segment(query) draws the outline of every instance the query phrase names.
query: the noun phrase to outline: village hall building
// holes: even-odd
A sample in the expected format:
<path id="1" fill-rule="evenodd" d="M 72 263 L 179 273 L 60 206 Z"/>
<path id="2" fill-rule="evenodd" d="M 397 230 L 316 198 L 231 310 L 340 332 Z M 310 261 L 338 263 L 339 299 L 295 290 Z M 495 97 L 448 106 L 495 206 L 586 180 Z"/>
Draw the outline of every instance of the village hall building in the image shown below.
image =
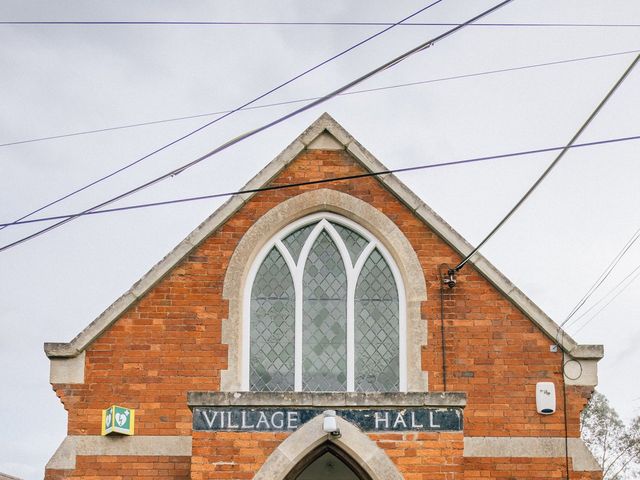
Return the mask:
<path id="1" fill-rule="evenodd" d="M 273 480 L 564 479 L 600 479 L 602 472 L 580 438 L 579 417 L 597 383 L 597 362 L 603 355 L 602 345 L 579 345 L 480 254 L 453 276 L 450 271 L 473 247 L 393 175 L 365 176 L 348 181 L 308 182 L 385 171 L 386 167 L 325 113 L 235 195 L 221 207 L 69 343 L 47 343 L 44 348 L 51 362 L 51 383 L 68 414 L 67 435 L 46 466 L 46 479 L 240 479 Z"/>

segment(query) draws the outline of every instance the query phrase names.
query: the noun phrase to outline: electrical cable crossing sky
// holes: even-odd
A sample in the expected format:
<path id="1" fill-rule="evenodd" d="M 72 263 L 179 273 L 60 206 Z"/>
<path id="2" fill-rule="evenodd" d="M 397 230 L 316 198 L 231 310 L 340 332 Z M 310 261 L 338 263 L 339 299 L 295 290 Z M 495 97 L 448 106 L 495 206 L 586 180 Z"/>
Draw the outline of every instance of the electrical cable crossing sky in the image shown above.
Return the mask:
<path id="1" fill-rule="evenodd" d="M 631 50 L 579 57 L 533 64 L 474 72 L 466 74 L 444 77 L 358 90 L 348 91 L 337 96 L 344 96 L 355 95 L 428 84 L 495 74 L 545 67 L 625 55 L 640 52 L 640 49 Z M 128 124 L 48 136 L 14 141 L 0 144 L 1 147 L 65 138 L 131 128 L 160 124 L 216 115 L 220 115 L 232 112 L 231 110 L 218 111 L 164 119 Z M 249 106 L 238 109 L 238 111 L 248 111 L 311 101 L 321 98 L 317 96 Z"/>
<path id="2" fill-rule="evenodd" d="M 638 54 L 629 66 L 603 99 L 562 150 L 554 160 L 517 203 L 493 229 L 489 233 L 453 270 L 456 272 L 460 271 L 464 266 L 479 250 L 508 220 L 519 208 L 546 177 L 562 158 L 602 109 L 609 99 L 628 76 L 634 68 L 640 59 Z M 568 320 L 567 318 L 558 328 L 560 329 Z"/>
<path id="3" fill-rule="evenodd" d="M 436 43 L 446 38 L 470 24 L 512 2 L 514 0 L 505 0 L 486 10 L 463 23 L 441 34 L 422 43 L 324 96 L 257 128 L 240 135 L 226 142 L 207 153 L 186 164 L 112 198 L 87 209 L 80 213 L 85 213 L 96 210 L 151 186 L 165 179 L 176 175 L 246 139 L 315 107 L 346 91 L 385 70 L 389 69 L 410 57 L 431 47 Z M 81 216 L 77 215 L 60 221 L 43 229 L 0 247 L 1 252 L 37 237 L 63 225 Z M 167 146 L 179 141 L 178 139 Z M 219 117 L 216 121 L 225 117 Z"/>
<path id="4" fill-rule="evenodd" d="M 390 26 L 368 37 L 312 67 L 305 70 L 286 81 L 231 110 L 199 127 L 164 145 L 136 160 L 67 194 L 52 201 L 22 216 L 18 220 L 22 220 L 28 217 L 73 196 L 126 170 L 160 152 L 188 138 L 210 126 L 226 118 L 247 107 L 314 71 L 390 30 L 401 23 L 438 4 L 444 0 L 436 0 Z M 0 231 L 4 228 L 0 226 Z"/>
<path id="5" fill-rule="evenodd" d="M 224 21 L 168 21 L 117 20 L 113 21 L 0 21 L 0 25 L 37 25 L 48 26 L 82 25 L 89 26 L 93 25 L 122 26 L 132 25 L 149 26 L 173 25 L 180 26 L 313 26 L 396 26 L 391 22 L 354 22 L 306 21 Z M 547 28 L 551 27 L 572 28 L 639 28 L 640 24 L 632 23 L 569 23 L 525 22 L 501 22 L 499 23 L 476 23 L 470 26 L 477 27 L 524 27 Z M 402 26 L 408 27 L 423 26 L 455 26 L 461 23 L 431 22 L 403 22 Z"/>
<path id="6" fill-rule="evenodd" d="M 628 241 L 616 255 L 584 295 L 573 308 L 563 323 L 565 325 L 569 326 L 577 321 L 590 311 L 593 306 L 578 317 L 572 319 L 577 312 L 583 307 L 588 300 L 597 290 L 611 274 L 615 268 L 630 249 L 640 237 L 640 229 L 637 229 Z"/>
<path id="7" fill-rule="evenodd" d="M 544 148 L 487 156 L 445 162 L 393 169 L 377 172 L 372 172 L 341 177 L 334 177 L 289 184 L 285 184 L 213 194 L 177 199 L 105 209 L 52 216 L 4 223 L 0 223 L 0 227 L 13 227 L 22 225 L 57 220 L 83 216 L 110 213 L 145 208 L 155 207 L 231 196 L 239 194 L 253 193 L 265 191 L 293 188 L 301 186 L 353 180 L 369 177 L 374 177 L 397 173 L 402 173 L 441 167 L 453 166 L 514 157 L 537 154 L 561 150 L 567 146 L 557 146 Z M 591 147 L 640 139 L 640 135 L 635 136 L 615 138 L 571 145 L 569 148 Z"/>
<path id="8" fill-rule="evenodd" d="M 311 6 L 288 0 L 278 8 L 252 2 L 182 2 L 169 10 L 163 3 L 4 0 L 0 17 L 3 99 L 0 156 L 4 201 L 0 203 L 0 318 L 12 328 L 2 343 L 3 382 L 21 395 L 4 395 L 0 410 L 12 412 L 3 427 L 31 439 L 28 444 L 0 435 L 0 471 L 27 480 L 69 475 L 83 478 L 102 465 L 101 476 L 179 477 L 201 467 L 203 456 L 189 456 L 189 424 L 200 438 L 265 438 L 260 459 L 217 465 L 225 446 L 207 452 L 207 473 L 263 471 L 269 477 L 333 468 L 366 478 L 370 465 L 381 479 L 425 469 L 399 460 L 413 452 L 385 452 L 371 461 L 366 445 L 383 434 L 390 439 L 419 435 L 441 474 L 519 475 L 523 467 L 539 471 L 544 478 L 594 476 L 598 470 L 580 436 L 581 409 L 594 385 L 629 426 L 640 413 L 640 386 L 629 382 L 628 372 L 639 370 L 640 226 L 640 108 L 640 64 L 636 66 L 573 145 L 569 141 L 640 52 L 640 1 L 588 2 L 514 1 L 443 39 L 434 38 L 505 0 L 415 0 L 411 2 L 340 2 Z M 334 413 L 289 401 L 263 409 L 252 394 L 230 406 L 220 406 L 221 390 L 311 392 L 346 390 L 334 417 L 341 435 L 335 450 L 319 452 L 338 431 L 323 420 Z M 114 415 L 129 410 L 131 441 L 164 432 L 162 445 L 117 445 L 89 458 L 77 432 L 96 445 L 114 442 Z M 457 273 L 452 269 L 478 245 L 565 148 L 565 156 L 520 207 Z M 297 439 L 322 447 L 282 464 L 272 437 L 292 435 L 308 426 Z M 461 393 L 486 388 L 490 389 L 466 409 Z M 150 454 L 157 460 L 129 464 L 112 460 Z M 433 405 L 412 393 L 445 392 Z M 354 86 L 330 96 L 374 69 L 387 68 Z M 364 447 L 350 458 L 343 451 L 353 440 Z M 396 57 L 421 45 L 422 49 L 396 66 Z M 165 415 L 174 410 L 180 397 L 185 415 Z M 336 340 L 326 349 L 326 328 Z M 448 455 L 454 434 L 459 449 Z"/>
<path id="9" fill-rule="evenodd" d="M 578 320 L 582 318 L 590 311 L 609 297 L 612 293 L 617 292 L 612 298 L 588 319 L 573 333 L 576 334 L 583 330 L 588 325 L 605 309 L 633 283 L 640 275 L 640 265 L 638 265 L 617 284 L 599 300 L 596 302 L 579 317 L 576 319 Z M 622 286 L 627 280 L 629 280 L 627 284 Z"/>

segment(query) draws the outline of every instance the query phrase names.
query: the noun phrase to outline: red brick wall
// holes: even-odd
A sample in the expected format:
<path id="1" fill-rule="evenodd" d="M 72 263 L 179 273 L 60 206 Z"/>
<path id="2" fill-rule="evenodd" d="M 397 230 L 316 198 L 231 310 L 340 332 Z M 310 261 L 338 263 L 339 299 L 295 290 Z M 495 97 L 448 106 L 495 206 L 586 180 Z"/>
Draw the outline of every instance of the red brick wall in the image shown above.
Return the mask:
<path id="1" fill-rule="evenodd" d="M 288 437 L 289 433 L 251 432 L 236 433 L 232 432 L 193 432 L 193 449 L 191 473 L 192 480 L 218 479 L 251 479 L 264 463 L 269 455 L 275 450 L 280 443 Z"/>
<path id="2" fill-rule="evenodd" d="M 553 341 L 541 333 L 539 329 L 474 270 L 465 266 L 458 278 L 458 283 L 454 290 L 445 289 L 445 330 L 447 389 L 451 391 L 463 391 L 467 393 L 468 405 L 465 410 L 465 434 L 469 436 L 564 436 L 564 414 L 562 396 L 561 354 L 549 352 Z M 429 345 L 434 346 L 424 350 L 423 363 L 429 372 L 430 390 L 439 391 L 443 389 L 441 344 L 442 340 L 438 283 L 434 271 L 430 285 L 431 298 L 423 307 L 424 316 L 433 319 L 429 324 Z M 569 435 L 575 437 L 579 436 L 579 415 L 592 393 L 592 388 L 567 386 Z M 537 415 L 535 401 L 535 385 L 541 381 L 553 381 L 556 387 L 557 413 L 551 416 Z"/>
<path id="3" fill-rule="evenodd" d="M 484 479 L 525 480 L 536 479 L 566 479 L 565 458 L 493 458 L 487 457 L 485 458 L 466 458 L 464 464 L 464 480 Z M 570 470 L 570 480 L 599 480 L 603 477 L 600 472 L 574 472 Z"/>
<path id="4" fill-rule="evenodd" d="M 333 188 L 367 201 L 388 216 L 405 234 L 415 250 L 423 267 L 429 297 L 421 308 L 428 327 L 428 346 L 423 350 L 422 365 L 429 374 L 429 391 L 442 391 L 438 264 L 454 265 L 460 260 L 454 251 L 373 178 L 259 193 L 188 256 L 86 350 L 85 384 L 53 386 L 68 412 L 68 434 L 100 434 L 100 410 L 114 402 L 136 409 L 136 435 L 191 435 L 191 413 L 186 404 L 186 392 L 191 391 L 219 390 L 220 370 L 227 367 L 227 346 L 221 343 L 221 322 L 227 315 L 227 302 L 222 299 L 222 287 L 228 262 L 243 234 L 262 215 L 281 202 L 302 192 L 318 188 Z M 558 401 L 558 414 L 540 417 L 535 410 L 535 382 L 552 380 L 561 394 L 560 354 L 548 351 L 552 341 L 469 265 L 459 273 L 457 288 L 446 292 L 445 313 L 448 390 L 467 392 L 468 404 L 464 414 L 465 436 L 562 436 L 564 429 L 562 402 Z M 313 151 L 301 154 L 272 183 L 279 184 L 360 173 L 364 170 L 345 152 Z M 572 387 L 568 389 L 570 436 L 578 436 L 578 415 L 590 393 L 588 389 Z M 203 473 L 204 457 L 194 457 L 194 478 Z M 75 475 L 81 475 L 87 462 L 79 462 Z M 403 462 L 417 461 L 396 459 L 401 469 L 409 468 Z"/>
<path id="5" fill-rule="evenodd" d="M 46 475 L 47 480 L 90 480 L 99 479 L 122 480 L 131 480 L 143 478 L 156 479 L 189 480 L 191 457 L 130 456 L 78 456 L 76 460 L 76 467 L 75 471 L 59 470 L 47 470 Z"/>
<path id="6" fill-rule="evenodd" d="M 463 467 L 463 433 L 428 433 L 399 433 L 375 434 L 369 435 L 391 459 L 396 465 L 406 480 L 420 480 L 424 479 L 439 480 L 462 479 Z"/>
<path id="7" fill-rule="evenodd" d="M 234 479 L 251 479 L 265 462 L 267 458 L 289 434 L 257 432 L 253 433 L 212 432 L 193 432 L 193 458 L 191 474 L 192 480 Z M 396 464 L 406 480 L 429 479 L 437 480 L 442 479 L 461 478 L 463 439 L 462 433 L 387 433 L 383 434 L 371 434 L 370 438 L 376 442 Z"/>

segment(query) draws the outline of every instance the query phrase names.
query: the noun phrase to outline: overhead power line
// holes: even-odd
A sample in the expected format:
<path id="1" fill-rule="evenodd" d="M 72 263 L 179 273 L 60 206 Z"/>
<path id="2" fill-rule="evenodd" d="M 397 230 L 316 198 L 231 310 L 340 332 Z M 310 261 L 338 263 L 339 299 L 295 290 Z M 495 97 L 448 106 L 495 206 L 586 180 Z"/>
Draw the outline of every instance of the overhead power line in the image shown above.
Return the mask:
<path id="1" fill-rule="evenodd" d="M 576 319 L 576 323 L 572 322 L 572 324 L 567 328 L 570 328 L 576 325 L 583 318 L 596 307 L 604 301 L 622 285 L 628 279 L 633 276 L 633 277 L 629 284 L 622 288 L 624 291 L 637 277 L 636 273 L 638 273 L 640 269 L 640 265 L 638 265 L 617 284 L 604 295 L 597 301 L 595 302 L 586 310 L 579 316 Z M 592 321 L 595 316 L 596 316 L 607 306 L 621 293 L 621 291 L 615 295 L 604 307 L 599 310 L 579 328 L 574 332 L 576 333 L 582 330 L 586 325 Z"/>
<path id="2" fill-rule="evenodd" d="M 232 110 L 226 112 L 221 116 L 212 120 L 201 126 L 160 147 L 138 159 L 110 173 L 48 203 L 20 217 L 16 220 L 21 220 L 29 217 L 43 210 L 79 193 L 132 167 L 150 157 L 170 147 L 175 144 L 192 136 L 202 130 L 251 105 L 297 80 L 353 50 L 385 33 L 404 21 L 408 20 L 443 1 L 444 0 L 435 0 L 413 13 L 403 18 L 394 24 L 374 34 L 369 36 L 357 43 L 321 62 L 312 67 L 305 70 L 286 81 L 248 101 Z"/>
<path id="3" fill-rule="evenodd" d="M 429 48 L 435 43 L 444 39 L 462 29 L 467 25 L 476 21 L 497 10 L 513 0 L 505 0 L 471 18 L 467 21 L 437 36 L 422 43 L 350 82 L 320 98 L 276 119 L 226 142 L 209 152 L 182 166 L 168 172 L 145 183 L 87 209 L 83 213 L 99 209 L 105 206 L 151 186 L 165 179 L 178 174 L 240 142 L 325 102 L 339 94 L 350 89 L 381 72 L 393 67 L 410 57 Z M 75 216 L 63 220 L 22 238 L 0 247 L 1 252 L 37 237 L 79 217 Z"/>
<path id="4" fill-rule="evenodd" d="M 638 53 L 640 49 L 572 58 L 561 60 L 496 69 L 411 82 L 345 92 L 337 96 L 347 96 L 388 90 L 448 81 L 503 73 L 585 61 Z M 0 147 L 45 141 L 104 132 L 179 121 L 229 113 L 233 110 L 223 110 L 219 111 L 163 119 L 81 131 L 2 143 Z M 316 100 L 318 96 L 250 106 L 238 109 L 240 111 L 245 111 L 275 107 Z"/>
<path id="5" fill-rule="evenodd" d="M 389 26 L 395 24 L 391 22 L 378 22 L 338 21 L 334 22 L 328 21 L 143 21 L 40 21 L 31 20 L 27 21 L 1 21 L 0 25 L 47 25 L 54 26 L 75 25 L 130 26 L 161 26 L 165 25 L 186 26 L 343 26 L 347 27 L 358 26 Z M 501 22 L 499 23 L 477 23 L 471 26 L 476 27 L 525 27 L 546 28 L 550 27 L 571 28 L 638 28 L 640 24 L 632 23 L 580 23 L 566 22 L 562 23 L 544 22 Z M 461 23 L 433 22 L 403 22 L 402 26 L 410 27 L 439 26 L 449 27 L 458 25 Z"/>
<path id="6" fill-rule="evenodd" d="M 630 249 L 637 241 L 640 237 L 640 229 L 639 227 L 616 255 L 583 297 L 573 309 L 565 321 L 568 328 L 576 324 L 590 312 L 601 303 L 623 283 L 640 268 L 640 265 L 635 269 L 620 282 L 602 297 L 582 313 L 578 316 L 572 319 L 582 305 L 594 294 L 596 289 L 602 285 L 602 284 Z M 581 327 L 576 332 L 576 333 L 584 328 L 602 309 L 594 315 Z"/>
<path id="7" fill-rule="evenodd" d="M 562 324 L 569 326 L 576 322 L 590 311 L 593 306 L 582 315 L 572 320 L 572 319 L 610 275 L 622 259 L 628 252 L 631 247 L 635 244 L 640 237 L 640 227 L 631 237 L 615 256 L 596 280 L 570 312 Z"/>
<path id="8" fill-rule="evenodd" d="M 638 265 L 615 286 L 588 310 L 584 312 L 584 316 L 593 308 L 599 304 L 617 290 L 617 293 L 604 305 L 579 327 L 574 333 L 574 336 L 581 331 L 595 319 L 604 310 L 629 287 L 640 277 L 640 265 Z M 622 286 L 629 278 L 631 278 L 626 285 Z"/>
<path id="9" fill-rule="evenodd" d="M 0 223 L 0 227 L 15 226 L 84 216 L 118 212 L 130 210 L 162 206 L 211 199 L 227 197 L 235 195 L 293 188 L 303 186 L 354 180 L 370 177 L 374 177 L 397 173 L 403 173 L 434 168 L 467 164 L 500 159 L 544 153 L 561 150 L 566 146 L 557 146 L 538 149 L 528 150 L 445 162 L 393 169 L 339 177 L 333 177 L 294 183 L 284 184 L 205 195 L 118 207 L 38 218 L 9 223 Z M 640 140 L 640 135 L 628 137 L 620 137 L 572 145 L 570 148 L 590 147 L 595 146 L 635 140 Z"/>
<path id="10" fill-rule="evenodd" d="M 591 114 L 574 135 L 565 147 L 560 152 L 554 160 L 515 205 L 491 231 L 454 269 L 457 273 L 472 257 L 509 219 L 519 208 L 559 162 L 597 115 L 620 85 L 621 85 L 633 69 L 640 59 L 640 54 L 636 57 L 615 84 L 609 91 Z"/>

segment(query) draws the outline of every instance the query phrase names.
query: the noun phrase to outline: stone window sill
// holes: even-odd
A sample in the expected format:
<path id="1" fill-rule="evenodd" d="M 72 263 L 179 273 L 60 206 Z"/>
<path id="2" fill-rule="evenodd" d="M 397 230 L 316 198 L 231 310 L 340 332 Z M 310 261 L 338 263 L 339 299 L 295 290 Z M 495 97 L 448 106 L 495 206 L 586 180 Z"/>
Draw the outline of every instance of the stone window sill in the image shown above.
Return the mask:
<path id="1" fill-rule="evenodd" d="M 308 407 L 421 407 L 459 407 L 464 408 L 466 404 L 466 394 L 461 392 L 423 393 L 412 392 L 408 393 L 389 392 L 385 393 L 329 392 L 316 393 L 305 392 L 188 392 L 187 401 L 189 407 L 216 406 L 264 406 L 281 407 L 285 406 Z"/>

